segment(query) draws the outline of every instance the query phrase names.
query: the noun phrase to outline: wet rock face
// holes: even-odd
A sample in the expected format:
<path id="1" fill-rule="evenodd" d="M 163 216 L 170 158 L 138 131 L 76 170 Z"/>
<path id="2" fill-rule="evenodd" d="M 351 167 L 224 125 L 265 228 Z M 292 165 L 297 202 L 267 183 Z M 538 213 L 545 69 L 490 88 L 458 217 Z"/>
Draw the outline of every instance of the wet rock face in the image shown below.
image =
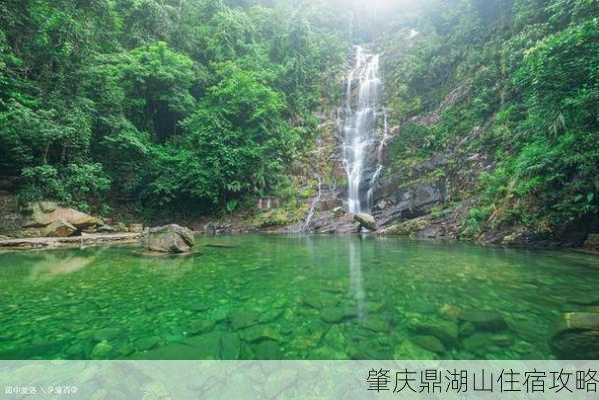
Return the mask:
<path id="1" fill-rule="evenodd" d="M 194 244 L 194 238 L 192 230 L 173 224 L 149 229 L 146 240 L 146 248 L 151 251 L 167 253 L 185 253 L 190 251 Z"/>
<path id="2" fill-rule="evenodd" d="M 354 220 L 351 214 L 346 213 L 342 210 L 344 212 L 337 216 L 335 211 L 330 211 L 320 212 L 317 217 L 315 217 L 310 225 L 310 231 L 321 233 L 337 233 L 339 234 L 354 233 L 356 229 Z"/>
<path id="3" fill-rule="evenodd" d="M 577 312 L 563 314 L 560 319 L 556 331 L 551 340 L 550 345 L 556 355 L 561 359 L 575 360 L 584 359 L 599 359 L 599 313 Z"/>
<path id="4" fill-rule="evenodd" d="M 446 189 L 442 184 L 432 183 L 418 183 L 399 189 L 397 180 L 392 177 L 380 185 L 375 192 L 374 197 L 376 206 L 374 213 L 382 226 L 386 225 L 391 222 L 404 219 L 411 219 L 420 217 L 428 213 L 432 207 L 444 202 Z"/>

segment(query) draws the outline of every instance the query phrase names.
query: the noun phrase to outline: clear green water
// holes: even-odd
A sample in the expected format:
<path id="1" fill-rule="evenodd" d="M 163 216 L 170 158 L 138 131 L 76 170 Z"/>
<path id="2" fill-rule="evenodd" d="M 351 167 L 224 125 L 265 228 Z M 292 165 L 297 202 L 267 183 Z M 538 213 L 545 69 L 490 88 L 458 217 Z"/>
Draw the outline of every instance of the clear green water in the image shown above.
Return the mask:
<path id="1" fill-rule="evenodd" d="M 0 254 L 0 359 L 141 359 L 352 359 L 553 359 L 548 343 L 554 322 L 562 311 L 582 309 L 599 298 L 599 259 L 577 253 L 480 248 L 472 245 L 419 242 L 402 239 L 349 236 L 234 236 L 199 239 L 198 255 L 173 257 L 145 256 L 140 249 L 130 247 L 7 253 Z M 205 243 L 236 247 L 204 247 Z"/>

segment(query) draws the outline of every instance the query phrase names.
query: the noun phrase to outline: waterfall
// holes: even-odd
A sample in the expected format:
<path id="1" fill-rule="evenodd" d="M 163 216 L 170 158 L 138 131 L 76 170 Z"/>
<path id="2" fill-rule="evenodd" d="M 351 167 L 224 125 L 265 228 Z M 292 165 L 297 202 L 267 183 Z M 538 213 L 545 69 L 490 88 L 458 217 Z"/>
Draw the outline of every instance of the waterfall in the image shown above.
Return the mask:
<path id="1" fill-rule="evenodd" d="M 346 85 L 343 132 L 344 141 L 343 146 L 343 152 L 344 164 L 348 180 L 348 206 L 350 213 L 370 212 L 373 192 L 372 187 L 382 172 L 382 148 L 385 144 L 386 136 L 386 117 L 385 110 L 380 108 L 378 102 L 382 84 L 380 77 L 380 55 L 370 53 L 360 46 L 356 46 L 353 66 L 348 74 Z M 385 126 L 382 139 L 379 138 L 378 129 L 380 116 L 385 116 Z M 380 145 L 377 151 L 377 141 Z"/>

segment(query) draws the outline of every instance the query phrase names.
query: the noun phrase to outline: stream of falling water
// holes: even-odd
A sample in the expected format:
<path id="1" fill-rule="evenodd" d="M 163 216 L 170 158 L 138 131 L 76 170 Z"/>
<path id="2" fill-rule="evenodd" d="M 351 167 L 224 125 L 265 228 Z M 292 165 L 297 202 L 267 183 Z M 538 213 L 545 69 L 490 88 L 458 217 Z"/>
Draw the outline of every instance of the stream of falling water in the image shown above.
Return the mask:
<path id="1" fill-rule="evenodd" d="M 347 77 L 343 132 L 344 137 L 343 150 L 344 164 L 348 179 L 348 206 L 350 213 L 370 212 L 373 194 L 372 187 L 382 172 L 382 154 L 387 134 L 385 110 L 380 108 L 378 102 L 382 84 L 380 77 L 380 56 L 369 52 L 360 46 L 355 46 L 355 62 Z M 381 116 L 385 117 L 383 137 L 380 141 L 377 134 L 378 122 Z M 377 151 L 377 142 L 381 144 Z"/>

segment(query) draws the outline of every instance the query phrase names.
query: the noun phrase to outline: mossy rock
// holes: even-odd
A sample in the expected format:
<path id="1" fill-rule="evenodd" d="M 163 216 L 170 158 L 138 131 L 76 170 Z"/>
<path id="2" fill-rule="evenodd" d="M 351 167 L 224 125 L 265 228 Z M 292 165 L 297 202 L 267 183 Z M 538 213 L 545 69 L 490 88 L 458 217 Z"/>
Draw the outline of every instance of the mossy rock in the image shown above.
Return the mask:
<path id="1" fill-rule="evenodd" d="M 431 221 L 429 217 L 422 217 L 411 220 L 406 221 L 392 226 L 383 230 L 382 233 L 388 235 L 411 236 L 425 229 L 430 225 Z"/>

